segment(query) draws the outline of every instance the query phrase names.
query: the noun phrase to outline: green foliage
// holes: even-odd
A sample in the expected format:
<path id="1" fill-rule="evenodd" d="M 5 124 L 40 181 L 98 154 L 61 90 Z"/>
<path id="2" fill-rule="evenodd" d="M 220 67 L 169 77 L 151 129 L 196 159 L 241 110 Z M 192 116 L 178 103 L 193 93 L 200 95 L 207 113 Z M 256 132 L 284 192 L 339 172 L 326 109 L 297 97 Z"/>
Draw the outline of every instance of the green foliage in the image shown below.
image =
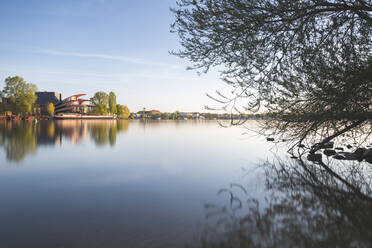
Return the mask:
<path id="1" fill-rule="evenodd" d="M 123 105 L 119 105 L 118 103 L 117 108 L 117 114 L 118 116 L 122 116 L 124 113 L 124 106 Z"/>
<path id="2" fill-rule="evenodd" d="M 9 99 L 10 105 L 8 110 L 12 111 L 17 114 L 31 114 L 33 106 L 37 98 L 35 94 L 37 90 L 36 85 L 30 83 L 26 83 L 23 78 L 17 76 L 14 77 L 9 77 L 4 80 L 6 84 L 3 91 L 4 96 Z"/>
<path id="3" fill-rule="evenodd" d="M 55 109 L 54 104 L 49 102 L 46 107 L 46 110 L 49 116 L 53 116 L 55 111 Z"/>
<path id="4" fill-rule="evenodd" d="M 161 118 L 165 120 L 170 119 L 171 119 L 171 114 L 169 113 L 161 113 Z"/>
<path id="5" fill-rule="evenodd" d="M 100 91 L 98 92 L 95 93 L 95 94 L 90 100 L 93 105 L 100 105 L 106 109 L 107 110 L 109 106 L 108 104 L 108 100 L 109 98 L 107 94 L 107 93 Z"/>
<path id="6" fill-rule="evenodd" d="M 130 115 L 130 111 L 128 107 L 126 106 L 121 105 L 117 105 L 117 115 L 121 117 L 121 118 L 128 119 Z"/>
<path id="7" fill-rule="evenodd" d="M 116 96 L 114 92 L 110 92 L 109 95 L 108 99 L 109 105 L 109 109 L 110 113 L 115 114 L 117 114 L 117 107 Z"/>
<path id="8" fill-rule="evenodd" d="M 109 97 L 105 92 L 99 91 L 100 92 L 96 92 L 94 96 L 90 99 L 91 102 L 94 106 L 92 112 L 92 114 L 100 115 L 104 115 L 108 114 L 109 101 Z"/>
<path id="9" fill-rule="evenodd" d="M 179 111 L 175 111 L 175 112 L 170 115 L 172 116 L 170 116 L 172 120 L 177 120 L 179 117 Z"/>
<path id="10" fill-rule="evenodd" d="M 124 106 L 124 112 L 122 116 L 123 118 L 128 119 L 130 115 L 130 111 L 128 107 L 126 106 Z"/>
<path id="11" fill-rule="evenodd" d="M 108 110 L 106 106 L 103 104 L 99 104 L 99 103 L 94 106 L 92 111 L 91 114 L 98 115 L 106 115 L 108 114 Z"/>

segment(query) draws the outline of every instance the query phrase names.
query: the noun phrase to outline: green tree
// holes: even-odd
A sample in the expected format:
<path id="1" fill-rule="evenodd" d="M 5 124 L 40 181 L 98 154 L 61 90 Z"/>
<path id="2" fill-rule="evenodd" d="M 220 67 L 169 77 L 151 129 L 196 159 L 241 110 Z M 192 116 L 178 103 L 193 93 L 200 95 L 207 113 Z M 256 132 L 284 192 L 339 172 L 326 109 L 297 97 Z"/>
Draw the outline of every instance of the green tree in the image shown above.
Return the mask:
<path id="1" fill-rule="evenodd" d="M 94 104 L 93 110 L 91 112 L 92 114 L 99 115 L 107 115 L 108 113 L 108 111 L 105 105 L 101 104 L 96 104 L 95 106 Z"/>
<path id="2" fill-rule="evenodd" d="M 14 77 L 9 77 L 5 79 L 5 86 L 3 92 L 4 96 L 8 99 L 11 105 L 10 109 L 6 109 L 12 111 L 17 114 L 31 114 L 33 106 L 37 98 L 35 94 L 37 90 L 36 85 L 30 83 L 26 83 L 22 77 L 16 76 Z"/>
<path id="3" fill-rule="evenodd" d="M 108 108 L 108 101 L 109 97 L 106 92 L 98 91 L 100 92 L 96 92 L 95 94 L 90 100 L 93 105 L 97 105 L 99 104 L 103 105 L 107 110 Z"/>
<path id="4" fill-rule="evenodd" d="M 128 107 L 126 106 L 124 106 L 124 112 L 123 117 L 127 119 L 127 117 L 128 119 L 130 115 L 130 111 Z"/>
<path id="5" fill-rule="evenodd" d="M 49 102 L 46 107 L 46 110 L 49 116 L 53 116 L 55 111 L 55 107 L 53 103 Z"/>
<path id="6" fill-rule="evenodd" d="M 118 104 L 116 108 L 117 108 L 117 114 L 118 116 L 122 116 L 124 113 L 124 106 L 119 104 Z"/>
<path id="7" fill-rule="evenodd" d="M 108 100 L 109 97 L 108 96 L 105 92 L 99 91 L 101 92 L 96 92 L 94 96 L 90 99 L 91 103 L 94 105 L 92 113 L 94 114 L 103 115 L 107 114 L 108 112 L 109 103 Z"/>
<path id="8" fill-rule="evenodd" d="M 174 111 L 176 112 L 172 113 L 172 119 L 175 120 L 176 120 L 180 117 L 179 112 L 180 111 Z"/>
<path id="9" fill-rule="evenodd" d="M 128 119 L 130 115 L 130 111 L 128 107 L 126 106 L 121 105 L 117 105 L 117 115 L 121 117 L 121 118 Z"/>
<path id="10" fill-rule="evenodd" d="M 264 130 L 271 130 L 275 134 L 280 134 L 289 130 L 292 137 L 300 142 L 306 137 L 321 133 L 320 137 L 331 137 L 331 135 L 345 132 L 364 123 L 372 117 L 372 7 L 370 0 L 321 0 L 317 1 L 309 0 L 296 1 L 288 0 L 231 1 L 221 0 L 178 0 L 178 7 L 172 10 L 175 16 L 175 21 L 172 26 L 172 31 L 178 34 L 183 49 L 172 53 L 195 63 L 192 68 L 206 73 L 211 67 L 218 67 L 222 72 L 222 79 L 234 87 L 231 95 L 218 94 L 211 97 L 221 103 L 223 109 L 233 112 L 252 112 L 265 111 L 277 117 L 267 122 Z"/>
<path id="11" fill-rule="evenodd" d="M 115 114 L 117 114 L 117 107 L 116 96 L 114 92 L 110 92 L 108 98 L 109 105 L 109 109 L 110 113 Z"/>

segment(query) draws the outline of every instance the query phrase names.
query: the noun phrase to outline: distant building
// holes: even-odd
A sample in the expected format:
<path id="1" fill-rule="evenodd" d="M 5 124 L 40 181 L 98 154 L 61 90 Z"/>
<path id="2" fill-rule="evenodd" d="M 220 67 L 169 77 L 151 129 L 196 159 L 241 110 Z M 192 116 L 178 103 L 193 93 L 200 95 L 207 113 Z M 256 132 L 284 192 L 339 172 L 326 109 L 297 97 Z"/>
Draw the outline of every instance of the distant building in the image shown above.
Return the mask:
<path id="1" fill-rule="evenodd" d="M 13 109 L 13 105 L 15 105 L 11 102 L 10 98 L 3 97 L 2 100 L 2 106 L 3 110 L 5 110 L 11 113 L 9 114 L 12 115 L 11 110 Z"/>
<path id="2" fill-rule="evenodd" d="M 62 100 L 62 96 L 60 93 L 54 92 L 36 92 L 35 94 L 37 97 L 35 104 L 36 104 L 39 106 L 41 114 L 42 112 L 44 115 L 47 111 L 46 112 L 46 107 L 48 103 L 52 103 L 55 105 L 59 104 Z"/>
<path id="3" fill-rule="evenodd" d="M 36 104 L 41 105 L 45 105 L 50 102 L 51 103 L 52 103 L 55 105 L 61 102 L 62 100 L 62 96 L 60 93 L 54 92 L 36 92 L 37 99 L 36 100 Z"/>
<path id="4" fill-rule="evenodd" d="M 90 104 L 90 100 L 88 99 L 80 99 L 80 97 L 85 95 L 87 94 L 79 94 L 68 97 L 61 102 L 56 105 L 55 106 L 55 113 L 88 113 L 93 106 L 93 105 Z"/>

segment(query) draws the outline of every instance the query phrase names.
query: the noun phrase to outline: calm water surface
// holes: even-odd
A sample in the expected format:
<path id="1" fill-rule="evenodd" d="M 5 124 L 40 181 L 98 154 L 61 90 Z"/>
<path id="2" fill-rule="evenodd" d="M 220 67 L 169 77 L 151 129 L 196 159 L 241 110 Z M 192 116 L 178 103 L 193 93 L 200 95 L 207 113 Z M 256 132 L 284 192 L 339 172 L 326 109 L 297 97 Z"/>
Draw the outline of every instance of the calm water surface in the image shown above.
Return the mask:
<path id="1" fill-rule="evenodd" d="M 249 194 L 256 197 L 260 195 L 260 177 L 253 172 L 243 178 L 242 168 L 253 171 L 256 163 L 267 158 L 270 144 L 252 134 L 242 135 L 246 131 L 238 127 L 224 128 L 214 121 L 195 122 L 191 121 L 178 122 L 170 121 L 151 122 L 131 121 L 83 121 L 67 120 L 61 121 L 38 122 L 37 126 L 23 122 L 0 122 L 0 239 L 1 247 L 181 247 L 195 235 L 198 223 L 204 216 L 204 204 L 211 202 L 226 201 L 216 194 L 219 189 L 227 186 L 232 182 L 248 181 Z"/>

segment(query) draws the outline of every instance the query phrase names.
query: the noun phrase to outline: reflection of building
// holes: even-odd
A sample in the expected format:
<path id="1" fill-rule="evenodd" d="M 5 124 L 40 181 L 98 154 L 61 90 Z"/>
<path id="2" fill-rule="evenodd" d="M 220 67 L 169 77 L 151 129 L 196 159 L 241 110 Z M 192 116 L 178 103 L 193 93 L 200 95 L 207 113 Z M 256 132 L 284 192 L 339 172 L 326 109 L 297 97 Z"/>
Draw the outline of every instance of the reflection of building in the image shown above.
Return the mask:
<path id="1" fill-rule="evenodd" d="M 86 95 L 84 94 L 78 94 L 69 97 L 65 99 L 61 102 L 55 105 L 55 113 L 67 113 L 65 112 L 74 113 L 88 113 L 88 112 L 92 106 L 89 100 L 85 99 L 79 99 L 79 97 Z"/>
<path id="2" fill-rule="evenodd" d="M 37 92 L 35 93 L 37 97 L 35 104 L 36 103 L 40 108 L 41 113 L 46 113 L 46 106 L 48 103 L 52 103 L 55 105 L 59 104 L 62 100 L 62 96 L 60 93 L 54 92 Z"/>
<path id="3" fill-rule="evenodd" d="M 118 132 L 127 132 L 129 127 L 129 120 L 88 120 L 90 121 L 78 120 L 50 121 L 40 120 L 37 125 L 30 122 L 19 122 L 0 120 L 0 150 L 4 150 L 6 154 L 6 159 L 10 161 L 22 161 L 27 154 L 36 152 L 38 146 L 51 146 L 62 145 L 63 141 L 67 141 L 73 143 L 78 143 L 89 137 L 91 142 L 101 146 L 106 144 L 115 145 Z"/>

